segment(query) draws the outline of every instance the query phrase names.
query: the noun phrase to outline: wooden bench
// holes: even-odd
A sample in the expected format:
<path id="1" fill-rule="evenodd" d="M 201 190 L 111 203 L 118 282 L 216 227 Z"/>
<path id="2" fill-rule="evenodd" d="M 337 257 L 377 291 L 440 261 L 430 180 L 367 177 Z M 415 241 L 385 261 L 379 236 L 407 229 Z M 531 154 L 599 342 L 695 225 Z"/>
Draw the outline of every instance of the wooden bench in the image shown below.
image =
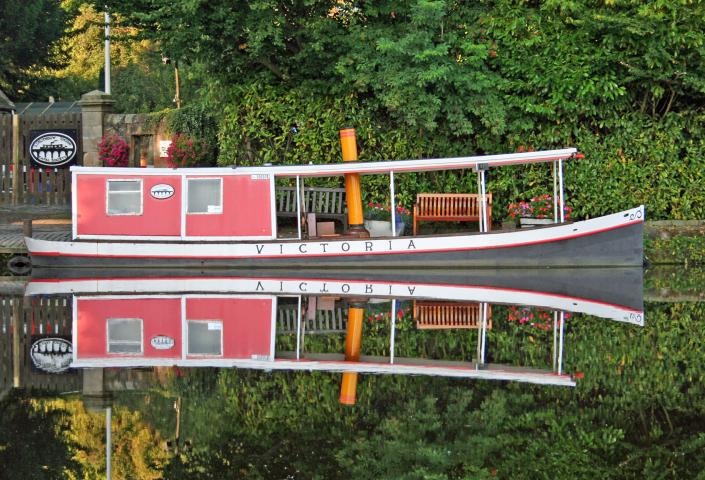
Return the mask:
<path id="1" fill-rule="evenodd" d="M 480 322 L 480 303 L 474 303 L 444 302 L 436 301 L 413 301 L 413 318 L 418 329 L 478 329 L 481 327 Z M 492 329 L 492 321 L 491 306 L 488 305 L 487 325 L 487 329 Z"/>
<path id="2" fill-rule="evenodd" d="M 480 199 L 478 194 L 459 194 L 437 193 L 419 193 L 413 210 L 413 235 L 417 234 L 419 221 L 479 221 Z M 486 196 L 487 204 L 487 222 L 488 230 L 491 230 L 492 194 L 487 192 Z"/>
<path id="3" fill-rule="evenodd" d="M 316 213 L 316 219 L 328 219 L 339 220 L 343 226 L 343 230 L 347 230 L 347 225 L 348 219 L 345 192 L 345 188 L 329 188 L 307 187 L 304 190 L 304 196 L 301 207 L 303 213 Z M 296 198 L 296 187 L 283 187 L 276 190 L 276 200 L 277 216 L 284 217 L 292 217 L 296 218 L 297 211 Z"/>

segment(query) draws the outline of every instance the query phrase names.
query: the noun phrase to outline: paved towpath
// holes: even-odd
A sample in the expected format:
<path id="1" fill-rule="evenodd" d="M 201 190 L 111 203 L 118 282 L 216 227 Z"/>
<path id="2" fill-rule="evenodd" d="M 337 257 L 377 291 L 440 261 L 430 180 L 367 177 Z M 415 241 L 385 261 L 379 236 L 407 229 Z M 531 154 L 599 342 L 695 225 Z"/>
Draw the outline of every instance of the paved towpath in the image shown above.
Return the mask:
<path id="1" fill-rule="evenodd" d="M 22 222 L 27 219 L 33 219 L 33 236 L 41 239 L 65 241 L 71 239 L 71 225 L 70 221 L 71 213 L 70 206 L 46 205 L 28 205 L 8 206 L 0 205 L 0 254 L 23 254 L 27 252 L 24 242 L 23 227 Z"/>
<path id="2" fill-rule="evenodd" d="M 21 224 L 16 225 L 10 224 L 2 224 L 0 227 L 0 254 L 21 254 L 27 252 L 24 241 L 23 228 Z M 71 239 L 71 224 L 35 224 L 33 227 L 33 237 L 48 240 L 67 241 Z"/>

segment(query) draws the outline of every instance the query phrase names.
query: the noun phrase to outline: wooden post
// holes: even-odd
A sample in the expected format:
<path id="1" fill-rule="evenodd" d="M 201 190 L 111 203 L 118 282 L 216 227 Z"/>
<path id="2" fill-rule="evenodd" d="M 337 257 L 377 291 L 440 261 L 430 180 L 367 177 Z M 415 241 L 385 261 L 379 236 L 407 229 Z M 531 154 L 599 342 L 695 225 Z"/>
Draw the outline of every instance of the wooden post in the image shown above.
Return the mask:
<path id="1" fill-rule="evenodd" d="M 21 190 L 24 186 L 22 181 L 24 173 L 22 170 L 20 146 L 20 119 L 19 115 L 13 113 L 12 118 L 12 163 L 13 167 L 12 188 L 12 203 L 16 205 L 21 201 Z"/>
<path id="2" fill-rule="evenodd" d="M 31 238 L 33 233 L 32 223 L 32 219 L 28 219 L 30 220 L 24 220 L 23 223 L 23 233 L 24 237 L 28 237 Z"/>
<path id="3" fill-rule="evenodd" d="M 362 238 L 367 238 L 370 236 L 368 231 L 364 227 L 364 223 L 360 183 L 360 175 L 357 173 L 345 173 L 346 202 L 348 209 L 348 230 L 345 234 Z M 356 130 L 353 128 L 347 128 L 339 131 L 343 161 L 345 162 L 358 160 L 357 146 L 356 141 Z"/>
<path id="4" fill-rule="evenodd" d="M 180 109 L 181 105 L 180 88 L 180 80 L 178 64 L 178 60 L 174 61 L 175 84 L 175 97 L 174 99 L 177 109 Z"/>
<path id="5" fill-rule="evenodd" d="M 359 361 L 364 309 L 357 305 L 350 305 L 348 312 L 348 318 L 345 347 L 345 361 Z M 354 372 L 344 372 L 342 377 L 340 397 L 339 398 L 340 403 L 344 405 L 354 405 L 356 401 L 356 393 L 358 373 Z"/>

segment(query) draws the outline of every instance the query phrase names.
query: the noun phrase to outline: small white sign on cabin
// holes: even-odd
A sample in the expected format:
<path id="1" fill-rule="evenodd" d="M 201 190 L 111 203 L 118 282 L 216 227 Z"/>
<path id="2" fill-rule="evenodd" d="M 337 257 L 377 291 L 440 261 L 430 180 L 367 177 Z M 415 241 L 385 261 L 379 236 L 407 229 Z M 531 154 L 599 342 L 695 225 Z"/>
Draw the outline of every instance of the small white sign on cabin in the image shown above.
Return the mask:
<path id="1" fill-rule="evenodd" d="M 160 158 L 164 158 L 168 156 L 167 151 L 172 142 L 171 140 L 162 140 L 159 143 Z"/>

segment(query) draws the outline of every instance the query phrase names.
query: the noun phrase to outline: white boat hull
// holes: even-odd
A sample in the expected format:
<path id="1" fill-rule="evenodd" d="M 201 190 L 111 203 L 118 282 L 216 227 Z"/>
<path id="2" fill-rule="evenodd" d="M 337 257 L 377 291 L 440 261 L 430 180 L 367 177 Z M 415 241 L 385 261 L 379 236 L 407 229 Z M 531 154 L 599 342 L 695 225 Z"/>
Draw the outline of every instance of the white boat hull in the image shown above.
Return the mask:
<path id="1" fill-rule="evenodd" d="M 644 206 L 629 210 L 580 222 L 535 229 L 493 233 L 361 239 L 345 238 L 331 238 L 250 242 L 173 242 L 154 240 L 118 242 L 114 241 L 85 241 L 59 242 L 26 238 L 33 266 L 56 267 L 217 267 L 242 268 L 337 268 L 354 267 L 389 268 L 454 267 L 458 268 L 571 267 L 612 267 L 641 266 L 643 262 L 643 236 Z"/>

